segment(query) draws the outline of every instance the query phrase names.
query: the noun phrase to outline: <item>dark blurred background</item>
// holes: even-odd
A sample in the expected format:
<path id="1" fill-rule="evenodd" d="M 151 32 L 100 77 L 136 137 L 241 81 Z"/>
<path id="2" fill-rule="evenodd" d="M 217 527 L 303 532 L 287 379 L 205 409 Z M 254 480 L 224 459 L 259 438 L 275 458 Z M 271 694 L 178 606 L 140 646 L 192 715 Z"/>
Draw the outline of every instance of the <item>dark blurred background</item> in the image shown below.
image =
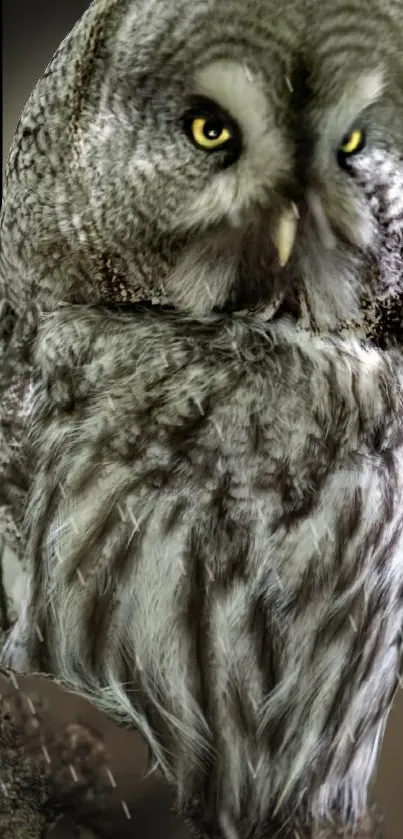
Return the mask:
<path id="1" fill-rule="evenodd" d="M 88 0 L 2 0 L 3 26 L 3 123 L 4 127 L 3 146 L 3 166 L 4 166 L 17 122 L 21 111 L 35 83 L 40 76 L 61 41 L 90 4 Z"/>
<path id="2" fill-rule="evenodd" d="M 13 135 L 20 113 L 33 87 L 45 68 L 60 42 L 89 5 L 88 0 L 2 0 L 3 18 L 3 167 L 6 160 Z M 387 817 L 385 839 L 402 839 L 403 833 L 403 692 L 400 691 L 391 716 L 383 748 L 375 791 L 377 800 Z M 117 732 L 115 738 L 113 732 L 114 727 L 108 726 L 108 741 L 113 751 L 116 742 L 115 758 L 123 785 L 123 777 L 127 777 L 127 788 L 131 787 L 130 768 L 135 748 L 135 739 L 128 738 L 126 758 L 122 749 L 122 739 Z M 150 839 L 168 839 L 176 833 L 175 828 L 167 829 L 167 821 L 162 816 L 161 833 L 155 822 L 150 830 L 151 821 L 147 823 L 147 813 L 143 812 L 142 829 L 137 835 L 150 836 Z M 155 805 L 167 813 L 166 806 L 156 792 Z"/>

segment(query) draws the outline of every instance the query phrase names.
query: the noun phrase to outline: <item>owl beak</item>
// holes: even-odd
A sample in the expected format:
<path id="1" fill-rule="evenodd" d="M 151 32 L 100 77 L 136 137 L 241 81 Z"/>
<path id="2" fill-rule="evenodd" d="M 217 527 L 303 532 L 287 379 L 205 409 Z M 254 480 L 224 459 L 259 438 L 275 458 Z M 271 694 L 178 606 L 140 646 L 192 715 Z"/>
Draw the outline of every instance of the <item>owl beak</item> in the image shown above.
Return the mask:
<path id="1" fill-rule="evenodd" d="M 273 235 L 273 239 L 278 255 L 280 267 L 285 267 L 289 260 L 293 250 L 296 238 L 297 230 L 298 226 L 299 214 L 297 206 L 293 202 L 282 212 Z"/>

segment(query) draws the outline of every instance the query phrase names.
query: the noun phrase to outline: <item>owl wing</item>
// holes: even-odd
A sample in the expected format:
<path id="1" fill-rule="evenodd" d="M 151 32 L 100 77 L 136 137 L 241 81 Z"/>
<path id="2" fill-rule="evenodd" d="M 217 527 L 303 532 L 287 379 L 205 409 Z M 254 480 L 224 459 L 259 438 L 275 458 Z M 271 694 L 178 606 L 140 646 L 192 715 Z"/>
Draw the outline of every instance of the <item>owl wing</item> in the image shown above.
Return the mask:
<path id="1" fill-rule="evenodd" d="M 31 385 L 32 368 L 27 362 L 27 325 L 19 319 L 7 301 L 3 300 L 0 304 L 0 632 L 6 630 L 16 617 L 19 605 L 22 601 L 26 574 L 21 544 L 21 528 L 28 483 L 28 472 L 23 447 L 26 399 Z"/>

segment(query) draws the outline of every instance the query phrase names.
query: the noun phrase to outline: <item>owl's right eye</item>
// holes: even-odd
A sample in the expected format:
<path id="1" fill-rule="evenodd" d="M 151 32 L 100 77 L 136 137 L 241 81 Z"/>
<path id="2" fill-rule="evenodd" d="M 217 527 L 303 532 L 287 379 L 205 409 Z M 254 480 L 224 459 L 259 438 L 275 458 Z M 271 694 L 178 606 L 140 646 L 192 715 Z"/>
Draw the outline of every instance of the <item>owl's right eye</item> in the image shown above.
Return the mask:
<path id="1" fill-rule="evenodd" d="M 190 126 L 190 130 L 192 138 L 199 147 L 207 151 L 211 151 L 224 146 L 231 140 L 231 135 L 230 131 L 223 120 L 218 117 L 209 117 L 201 116 L 194 119 Z"/>
<path id="2" fill-rule="evenodd" d="M 202 97 L 194 99 L 191 106 L 186 112 L 183 120 L 185 132 L 193 144 L 200 150 L 208 153 L 219 152 L 225 153 L 224 164 L 233 163 L 239 156 L 241 149 L 241 134 L 237 123 L 215 103 Z"/>

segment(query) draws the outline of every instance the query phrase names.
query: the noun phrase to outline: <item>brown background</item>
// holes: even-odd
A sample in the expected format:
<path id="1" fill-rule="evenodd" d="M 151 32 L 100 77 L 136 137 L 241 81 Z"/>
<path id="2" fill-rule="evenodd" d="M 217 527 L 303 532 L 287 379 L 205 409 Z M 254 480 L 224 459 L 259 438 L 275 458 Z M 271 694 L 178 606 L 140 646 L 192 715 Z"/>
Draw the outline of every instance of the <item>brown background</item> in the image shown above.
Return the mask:
<path id="1" fill-rule="evenodd" d="M 88 6 L 87 0 L 3 0 L 3 116 L 4 120 L 3 159 L 4 164 L 19 115 L 32 88 L 63 37 Z M 403 839 L 403 692 L 400 691 L 391 715 L 384 743 L 375 789 L 377 801 L 386 814 L 387 822 L 386 839 Z M 136 741 L 108 724 L 108 742 L 113 753 L 114 768 L 119 777 L 119 787 L 129 800 L 133 793 L 132 781 L 129 777 L 128 767 L 139 763 Z M 137 829 L 142 826 L 139 832 L 132 834 L 157 839 L 175 835 L 175 829 L 167 830 L 167 805 L 162 793 L 156 791 L 151 803 L 144 806 L 143 814 L 136 817 Z M 62 714 L 66 711 L 61 708 L 56 711 Z"/>

